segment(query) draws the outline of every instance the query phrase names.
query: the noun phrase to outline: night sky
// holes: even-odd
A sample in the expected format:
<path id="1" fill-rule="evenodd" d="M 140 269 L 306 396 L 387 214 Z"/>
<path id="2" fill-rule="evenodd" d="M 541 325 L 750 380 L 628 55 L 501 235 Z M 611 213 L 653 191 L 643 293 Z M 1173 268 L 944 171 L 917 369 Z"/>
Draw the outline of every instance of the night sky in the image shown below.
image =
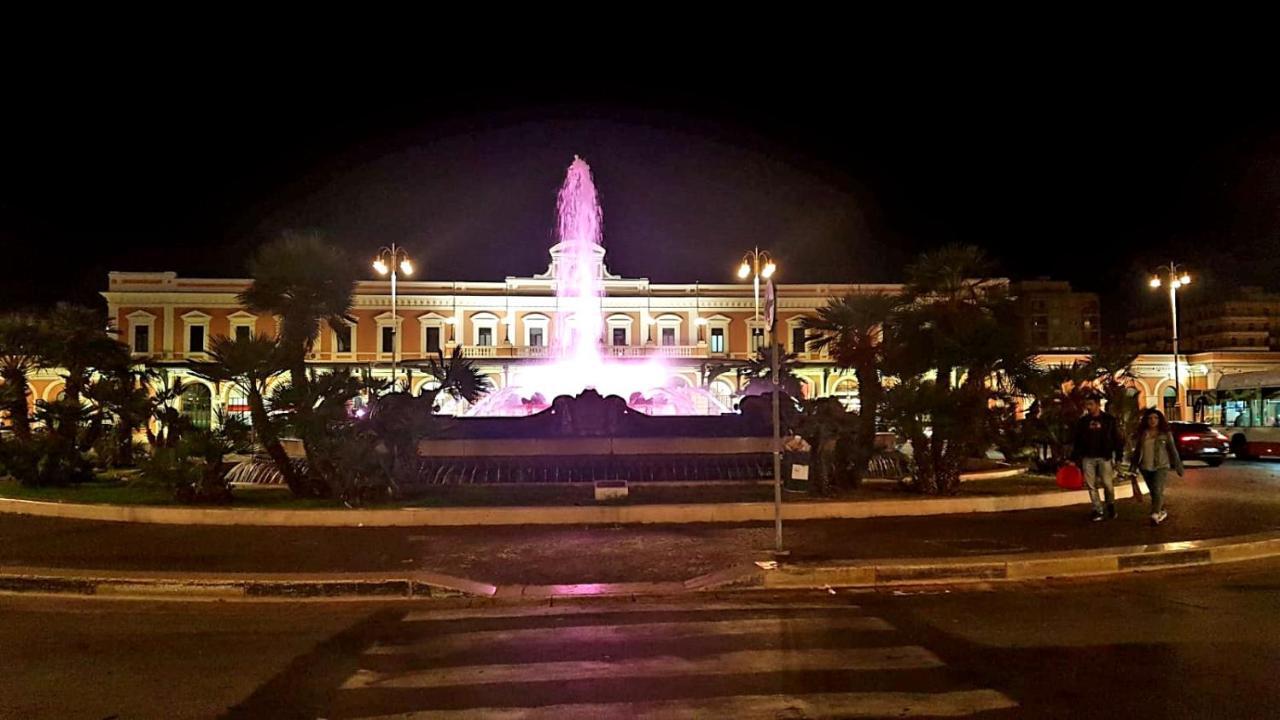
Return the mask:
<path id="1" fill-rule="evenodd" d="M 109 270 L 174 270 L 192 276 L 242 276 L 251 249 L 286 228 L 321 229 L 362 259 L 392 240 L 410 248 L 425 279 L 493 280 L 545 270 L 558 186 L 575 152 L 591 163 L 603 202 L 608 266 L 616 273 L 667 282 L 730 282 L 743 250 L 757 244 L 778 256 L 784 281 L 895 282 L 914 253 L 952 241 L 980 244 L 1015 278 L 1052 276 L 1104 294 L 1105 321 L 1113 332 L 1132 309 L 1159 307 L 1142 276 L 1159 261 L 1179 260 L 1201 275 L 1196 291 L 1209 295 L 1247 282 L 1275 288 L 1280 258 L 1280 120 L 1271 83 L 1137 68 L 1127 73 L 1071 65 L 1017 74 L 962 67 L 894 77 L 858 76 L 828 59 L 819 70 L 798 76 L 710 66 L 698 74 L 550 84 L 533 73 L 496 83 L 459 77 L 386 80 L 207 64 L 175 76 L 89 68 L 55 78 L 35 74 L 6 87 L 0 125 L 0 241 L 9 270 L 0 286 L 0 306 L 36 304 L 62 298 L 93 302 Z"/>

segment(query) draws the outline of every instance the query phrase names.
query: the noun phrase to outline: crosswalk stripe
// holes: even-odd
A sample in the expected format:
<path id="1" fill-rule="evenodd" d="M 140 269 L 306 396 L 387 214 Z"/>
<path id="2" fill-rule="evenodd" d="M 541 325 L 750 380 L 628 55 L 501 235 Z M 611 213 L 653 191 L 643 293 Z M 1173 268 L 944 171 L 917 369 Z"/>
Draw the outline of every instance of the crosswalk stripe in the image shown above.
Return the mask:
<path id="1" fill-rule="evenodd" d="M 513 683 L 625 678 L 649 678 L 694 675 L 724 675 L 748 673 L 853 670 L 903 670 L 941 667 L 943 663 L 936 655 L 919 646 L 796 650 L 745 650 L 688 658 L 673 656 L 656 656 L 608 661 L 562 661 L 445 667 L 385 674 L 362 670 L 353 675 L 341 688 L 348 689 L 372 687 L 385 688 L 418 688 Z"/>
<path id="2" fill-rule="evenodd" d="M 445 610 L 418 610 L 409 612 L 401 619 L 405 622 L 417 622 L 439 620 L 489 619 L 559 616 L 625 614 L 670 612 L 816 610 L 851 611 L 860 609 L 857 605 L 829 602 L 825 603 L 791 604 L 736 602 L 732 603 L 646 603 L 520 606 L 510 607 L 481 607 Z"/>
<path id="3" fill-rule="evenodd" d="M 374 644 L 365 654 L 436 654 L 459 648 L 474 648 L 482 644 L 552 640 L 568 642 L 596 642 L 608 640 L 624 640 L 658 636 L 685 637 L 766 633 L 801 632 L 819 630 L 828 633 L 838 631 L 861 632 L 892 631 L 893 627 L 882 619 L 866 615 L 834 619 L 820 618 L 761 618 L 729 620 L 645 623 L 622 625 L 590 625 L 492 630 L 440 634 L 411 644 Z"/>
<path id="4" fill-rule="evenodd" d="M 628 718 L 632 720 L 700 720 L 704 718 L 755 718 L 800 717 L 809 719 L 864 717 L 961 717 L 981 712 L 1014 708 L 1018 703 L 994 690 L 984 689 L 938 693 L 880 692 L 852 693 L 823 693 L 797 696 L 775 695 L 753 695 L 631 703 L 599 703 L 567 704 L 527 708 L 476 708 L 452 710 L 425 710 L 362 720 L 480 720 L 597 720 L 601 718 Z"/>

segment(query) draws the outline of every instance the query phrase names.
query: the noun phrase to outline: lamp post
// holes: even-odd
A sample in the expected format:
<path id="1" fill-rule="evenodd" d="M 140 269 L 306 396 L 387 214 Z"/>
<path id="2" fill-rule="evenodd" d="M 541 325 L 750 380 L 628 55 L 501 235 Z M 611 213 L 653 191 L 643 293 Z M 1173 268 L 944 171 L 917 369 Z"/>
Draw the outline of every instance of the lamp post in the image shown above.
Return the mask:
<path id="1" fill-rule="evenodd" d="M 1177 293 L 1178 289 L 1191 283 L 1191 275 L 1174 263 L 1170 262 L 1168 266 L 1162 267 L 1150 277 L 1149 286 L 1155 290 L 1167 284 L 1168 289 L 1171 313 L 1171 332 L 1175 397 L 1174 414 L 1177 420 L 1183 420 L 1183 406 L 1179 367 L 1179 348 L 1177 310 Z"/>
<path id="2" fill-rule="evenodd" d="M 395 391 L 399 382 L 397 366 L 398 362 L 398 331 L 399 321 L 396 304 L 397 294 L 397 277 L 400 272 L 409 277 L 413 271 L 413 266 L 405 250 L 393 242 L 391 245 L 382 247 L 378 252 L 372 265 L 377 273 L 384 276 L 390 275 L 391 290 L 392 336 L 392 390 Z"/>
<path id="3" fill-rule="evenodd" d="M 766 324 L 769 333 L 771 348 L 772 412 L 772 446 L 775 514 L 775 555 L 783 555 L 781 497 L 781 448 L 779 390 L 780 390 L 778 345 L 773 337 L 773 323 L 776 312 L 771 309 L 770 316 Z M 776 271 L 776 265 L 768 252 L 754 248 L 745 254 L 737 274 L 740 279 L 752 278 L 755 318 L 760 318 L 760 283 L 762 278 L 768 282 Z M 776 296 L 773 304 L 776 308 Z"/>

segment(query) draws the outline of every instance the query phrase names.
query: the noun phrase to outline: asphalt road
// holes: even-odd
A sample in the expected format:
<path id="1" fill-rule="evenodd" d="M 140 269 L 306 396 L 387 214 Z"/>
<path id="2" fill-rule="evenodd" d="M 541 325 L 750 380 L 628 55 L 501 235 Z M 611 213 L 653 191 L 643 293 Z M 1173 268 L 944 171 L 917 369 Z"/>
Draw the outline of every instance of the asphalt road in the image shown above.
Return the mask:
<path id="1" fill-rule="evenodd" d="M 1280 717 L 1280 685 L 1273 680 L 1280 657 L 1280 559 L 1104 580 L 1051 582 L 970 590 L 715 595 L 678 602 L 591 601 L 516 608 L 463 603 L 451 608 L 430 604 L 161 602 L 0 596 L 0 718 L 378 717 L 467 718 L 708 717 L 769 718 L 970 716 L 998 718 Z"/>
<path id="2" fill-rule="evenodd" d="M 429 528 L 301 528 L 178 526 L 77 521 L 0 514 L 0 565 L 178 572 L 313 572 L 430 570 L 486 582 L 538 584 L 683 580 L 755 558 L 773 547 L 773 525 L 601 526 Z M 1169 521 L 1159 527 L 1150 527 L 1147 503 L 1119 502 L 1119 519 L 1104 523 L 1087 522 L 1087 506 L 996 513 L 788 523 L 784 539 L 795 560 L 954 556 L 1116 546 L 1212 538 L 1280 529 L 1280 462 L 1229 462 L 1221 468 L 1190 468 L 1186 478 L 1174 479 L 1168 492 Z"/>

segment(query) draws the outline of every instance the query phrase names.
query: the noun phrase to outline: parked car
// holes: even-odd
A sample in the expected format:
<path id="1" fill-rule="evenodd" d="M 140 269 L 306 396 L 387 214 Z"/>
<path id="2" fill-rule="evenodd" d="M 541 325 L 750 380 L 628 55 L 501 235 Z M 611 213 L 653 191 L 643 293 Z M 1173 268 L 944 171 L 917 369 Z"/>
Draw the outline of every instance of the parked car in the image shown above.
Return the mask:
<path id="1" fill-rule="evenodd" d="M 1171 422 L 1170 426 L 1180 455 L 1183 460 L 1202 460 L 1212 467 L 1221 465 L 1230 449 L 1228 438 L 1205 423 L 1183 422 Z"/>

